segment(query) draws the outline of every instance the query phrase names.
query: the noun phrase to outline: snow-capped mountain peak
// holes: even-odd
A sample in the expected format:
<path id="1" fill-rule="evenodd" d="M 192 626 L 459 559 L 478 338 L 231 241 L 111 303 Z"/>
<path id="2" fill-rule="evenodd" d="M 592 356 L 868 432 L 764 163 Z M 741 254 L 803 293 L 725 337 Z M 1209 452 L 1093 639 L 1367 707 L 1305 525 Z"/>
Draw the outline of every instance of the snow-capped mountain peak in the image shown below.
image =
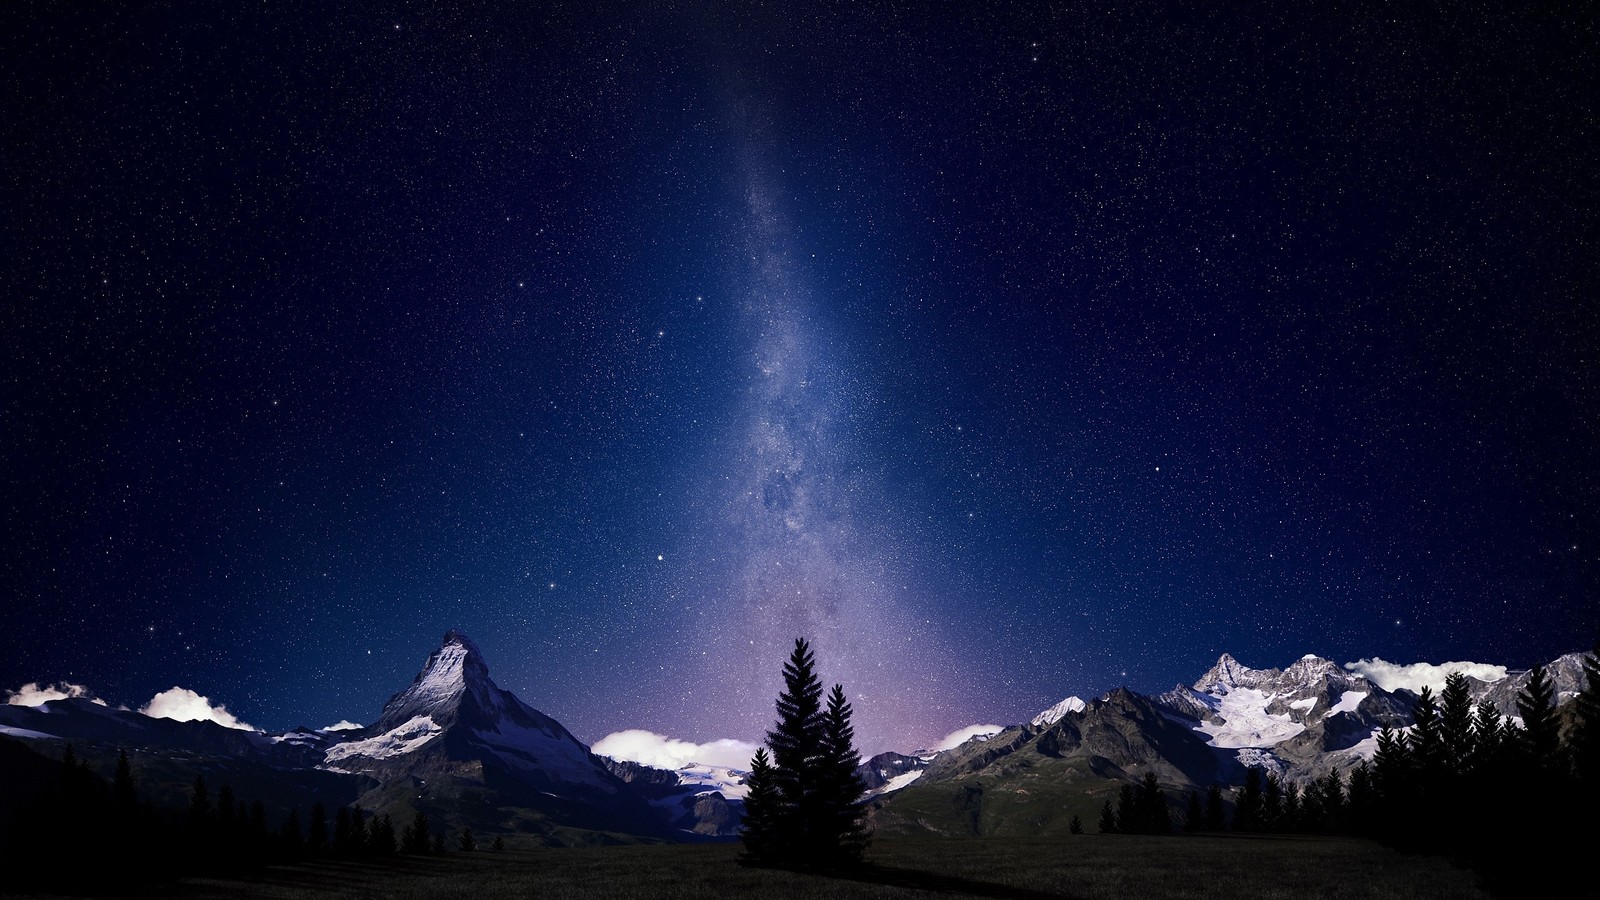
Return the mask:
<path id="1" fill-rule="evenodd" d="M 1198 680 L 1193 685 L 1194 690 L 1203 693 L 1221 695 L 1240 687 L 1256 687 L 1261 681 L 1275 677 L 1281 674 L 1280 670 L 1274 669 L 1257 670 L 1244 665 L 1228 653 L 1223 653 L 1216 664 Z"/>
<path id="2" fill-rule="evenodd" d="M 1035 727 L 1046 727 L 1054 724 L 1069 712 L 1082 712 L 1086 707 L 1086 702 L 1077 696 L 1069 696 L 1035 716 L 1029 723 Z"/>
<path id="3" fill-rule="evenodd" d="M 411 685 L 389 700 L 377 722 L 367 729 L 368 734 L 382 734 L 404 725 L 419 717 L 427 717 L 442 726 L 454 720 L 462 701 L 472 699 L 485 713 L 494 714 L 500 706 L 498 691 L 489 677 L 489 670 L 478 647 L 463 633 L 453 630 L 446 633 L 439 648 L 431 654 Z"/>

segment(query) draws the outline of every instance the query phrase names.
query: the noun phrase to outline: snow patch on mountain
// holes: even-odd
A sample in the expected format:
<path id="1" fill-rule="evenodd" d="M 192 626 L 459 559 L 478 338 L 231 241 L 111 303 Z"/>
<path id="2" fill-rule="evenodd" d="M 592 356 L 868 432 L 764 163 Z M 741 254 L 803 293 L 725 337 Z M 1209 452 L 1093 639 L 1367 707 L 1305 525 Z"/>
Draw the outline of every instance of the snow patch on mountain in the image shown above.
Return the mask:
<path id="1" fill-rule="evenodd" d="M 1069 712 L 1082 712 L 1086 707 L 1085 701 L 1076 696 L 1069 696 L 1035 716 L 1029 723 L 1035 727 L 1045 727 L 1053 725 Z"/>
<path id="2" fill-rule="evenodd" d="M 421 747 L 442 733 L 440 726 L 427 716 L 417 716 L 397 727 L 372 738 L 342 743 L 329 748 L 325 756 L 325 762 L 330 767 L 337 767 L 339 763 L 357 757 L 372 759 L 384 759 L 411 752 Z"/>
<path id="3" fill-rule="evenodd" d="M 1327 711 L 1324 715 L 1325 718 L 1338 713 L 1356 713 L 1362 700 L 1369 696 L 1369 692 L 1355 691 L 1344 691 L 1338 703 Z"/>
<path id="4" fill-rule="evenodd" d="M 1201 721 L 1195 730 L 1207 735 L 1207 744 L 1226 749 L 1270 747 L 1295 736 L 1305 730 L 1305 726 L 1295 722 L 1286 714 L 1274 715 L 1265 710 L 1273 698 L 1253 688 L 1223 686 L 1227 693 L 1215 698 L 1214 708 L 1222 722 Z"/>
<path id="5" fill-rule="evenodd" d="M 884 794 L 899 790 L 918 780 L 926 770 L 917 770 L 893 777 L 876 793 Z"/>

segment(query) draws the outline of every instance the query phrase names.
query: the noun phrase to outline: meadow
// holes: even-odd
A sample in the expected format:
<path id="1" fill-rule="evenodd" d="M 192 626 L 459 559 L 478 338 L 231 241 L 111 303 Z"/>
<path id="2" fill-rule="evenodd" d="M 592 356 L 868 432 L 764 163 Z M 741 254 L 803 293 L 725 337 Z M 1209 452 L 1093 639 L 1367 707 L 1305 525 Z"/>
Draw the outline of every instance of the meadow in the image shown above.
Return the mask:
<path id="1" fill-rule="evenodd" d="M 462 852 L 439 857 L 415 857 L 385 864 L 329 861 L 274 867 L 251 879 L 191 879 L 163 888 L 160 895 L 190 898 L 363 898 L 369 900 L 528 898 L 628 900 L 632 898 L 1019 898 L 1023 900 L 1112 900 L 1116 898 L 1281 898 L 1287 900 L 1382 898 L 1487 898 L 1472 873 L 1433 857 L 1409 856 L 1373 843 L 1352 839 L 1221 835 L 1160 837 L 1079 835 L 1056 839 L 882 840 L 872 845 L 867 868 L 851 874 L 797 873 L 744 867 L 737 863 L 738 845 L 661 845 Z"/>

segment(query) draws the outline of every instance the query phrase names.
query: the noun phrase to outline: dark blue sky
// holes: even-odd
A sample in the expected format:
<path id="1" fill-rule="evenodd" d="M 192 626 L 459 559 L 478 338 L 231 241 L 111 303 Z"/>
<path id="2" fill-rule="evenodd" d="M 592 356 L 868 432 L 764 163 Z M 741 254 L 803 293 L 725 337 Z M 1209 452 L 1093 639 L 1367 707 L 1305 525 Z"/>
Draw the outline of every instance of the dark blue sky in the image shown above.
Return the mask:
<path id="1" fill-rule="evenodd" d="M 1414 11 L 1376 4 L 1226 10 L 1155 4 L 850 3 L 382 5 L 158 3 L 81 7 L 19 1 L 0 10 L 0 252 L 1 687 L 65 679 L 132 706 L 177 683 L 266 728 L 371 719 L 451 627 L 473 635 L 500 682 L 589 740 L 632 726 L 693 740 L 760 737 L 788 643 L 803 632 L 853 696 L 864 749 L 912 748 L 974 721 L 1019 721 L 1063 696 L 1192 681 L 1225 650 L 1258 667 L 1304 655 L 1527 665 L 1590 646 L 1600 622 L 1600 510 L 1594 10 L 1584 5 Z"/>

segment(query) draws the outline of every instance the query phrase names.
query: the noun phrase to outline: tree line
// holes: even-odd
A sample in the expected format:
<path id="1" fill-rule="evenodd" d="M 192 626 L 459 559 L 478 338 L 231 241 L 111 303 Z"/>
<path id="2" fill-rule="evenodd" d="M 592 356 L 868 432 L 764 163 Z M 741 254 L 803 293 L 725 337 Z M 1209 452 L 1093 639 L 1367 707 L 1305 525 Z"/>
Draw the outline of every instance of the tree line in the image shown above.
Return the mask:
<path id="1" fill-rule="evenodd" d="M 203 774 L 195 776 L 186 808 L 157 807 L 141 799 L 129 755 L 120 750 L 110 781 L 100 776 L 67 744 L 53 784 L 38 785 L 38 793 L 16 810 L 5 832 L 3 847 L 7 861 L 0 866 L 8 890 L 111 892 L 198 875 L 223 876 L 246 874 L 268 865 L 318 859 L 362 859 L 379 861 L 414 855 L 476 850 L 479 843 L 470 829 L 462 829 L 451 842 L 420 810 L 401 828 L 386 814 L 371 815 L 358 804 L 335 809 L 331 817 L 325 804 L 315 802 L 303 816 L 297 808 L 271 822 L 263 801 L 240 798 L 227 783 L 213 792 Z M 490 849 L 503 850 L 503 840 L 497 835 Z"/>
<path id="2" fill-rule="evenodd" d="M 1516 701 L 1521 727 L 1487 703 L 1474 704 L 1466 676 L 1450 674 L 1438 696 L 1425 687 L 1413 707 L 1413 724 L 1405 730 L 1381 728 L 1372 760 L 1301 783 L 1287 782 L 1274 773 L 1251 767 L 1230 805 L 1221 786 L 1214 783 L 1204 795 L 1191 790 L 1176 821 L 1165 793 L 1151 773 L 1138 785 L 1123 784 L 1116 802 L 1105 801 L 1099 820 L 1100 833 L 1161 834 L 1180 828 L 1186 832 L 1342 834 L 1371 838 L 1408 851 L 1446 855 L 1479 871 L 1490 888 L 1522 894 L 1561 870 L 1538 861 L 1576 850 L 1591 832 L 1593 811 L 1600 807 L 1600 647 L 1583 658 L 1585 685 L 1568 707 L 1560 708 L 1547 670 L 1536 665 Z M 1082 832 L 1076 816 L 1069 830 Z"/>

